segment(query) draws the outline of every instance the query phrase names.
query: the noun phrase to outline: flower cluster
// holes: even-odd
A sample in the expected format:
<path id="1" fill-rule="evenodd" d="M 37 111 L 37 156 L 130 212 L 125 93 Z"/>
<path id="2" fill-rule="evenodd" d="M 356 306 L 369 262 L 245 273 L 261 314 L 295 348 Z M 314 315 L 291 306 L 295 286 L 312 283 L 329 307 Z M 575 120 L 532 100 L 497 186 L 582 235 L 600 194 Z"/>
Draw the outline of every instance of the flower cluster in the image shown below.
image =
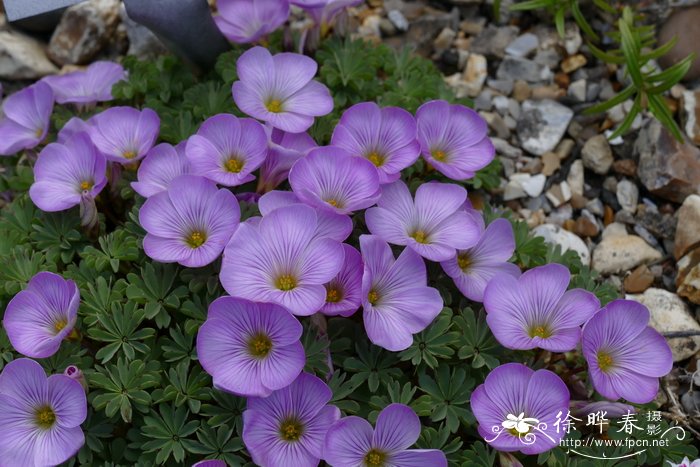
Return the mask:
<path id="1" fill-rule="evenodd" d="M 329 115 L 335 105 L 329 89 L 315 79 L 318 66 L 312 58 L 292 53 L 273 54 L 257 45 L 239 56 L 231 96 L 241 114 L 220 113 L 207 118 L 192 135 L 176 144 L 159 143 L 160 117 L 153 109 L 122 106 L 107 108 L 86 119 L 73 117 L 38 154 L 29 198 L 42 210 L 52 212 L 80 207 L 82 223 L 90 233 L 100 228 L 101 207 L 115 201 L 121 175 L 137 173 L 130 186 L 138 195 L 131 228 L 145 230 L 141 247 L 150 260 L 218 272 L 218 281 L 189 285 L 219 291 L 195 326 L 197 358 L 216 389 L 246 398 L 241 437 L 254 462 L 264 467 L 317 466 L 322 460 L 333 466 L 447 466 L 446 454 L 436 449 L 411 449 L 422 431 L 418 415 L 408 405 L 381 403 L 375 426 L 357 416 L 343 416 L 334 401 L 330 372 L 325 381 L 311 372 L 302 340 L 307 321 L 325 338 L 326 318 L 340 316 L 361 322 L 369 342 L 390 352 L 404 351 L 442 314 L 445 303 L 437 277 L 449 277 L 464 297 L 484 304 L 487 324 L 500 345 L 513 351 L 580 352 L 588 365 L 591 385 L 606 401 L 581 401 L 584 413 L 596 404 L 627 409 L 618 399 L 640 404 L 652 401 L 658 390 L 658 378 L 670 371 L 672 356 L 664 338 L 648 326 L 649 312 L 639 303 L 619 299 L 602 307 L 594 293 L 570 287 L 571 277 L 566 266 L 551 264 L 524 271 L 510 261 L 516 247 L 512 225 L 506 218 L 488 222 L 470 201 L 464 183 L 492 161 L 495 155 L 485 122 L 470 108 L 440 100 L 426 102 L 415 113 L 362 101 L 344 110 L 327 144 L 319 146 L 307 132 L 318 117 Z M 0 377 L 0 460 L 9 459 L 11 464 L 50 465 L 67 461 L 85 441 L 79 426 L 86 419 L 85 375 L 73 364 L 47 379 L 42 366 L 27 358 L 8 363 Z M 554 372 L 509 362 L 494 369 L 470 396 L 479 434 L 497 450 L 537 454 L 557 446 L 564 433 L 554 429 L 554 417 L 572 408 L 567 383 Z M 98 62 L 85 71 L 45 79 L 7 98 L 0 133 L 0 153 L 9 155 L 39 146 L 47 135 L 54 102 L 76 104 L 81 109 L 111 98 L 111 86 L 126 76 L 119 65 Z M 78 339 L 80 293 L 75 283 L 51 272 L 39 272 L 9 303 L 2 323 L 15 350 L 31 358 L 47 358 L 57 353 L 64 339 Z M 216 23 L 232 41 L 255 42 L 286 21 L 291 3 L 308 11 L 322 25 L 351 2 L 343 0 L 219 1 Z M 437 180 L 418 184 L 402 171 L 420 162 Z M 31 442 L 23 443 L 17 427 L 31 435 Z M 130 276 L 131 297 L 139 298 Z"/>

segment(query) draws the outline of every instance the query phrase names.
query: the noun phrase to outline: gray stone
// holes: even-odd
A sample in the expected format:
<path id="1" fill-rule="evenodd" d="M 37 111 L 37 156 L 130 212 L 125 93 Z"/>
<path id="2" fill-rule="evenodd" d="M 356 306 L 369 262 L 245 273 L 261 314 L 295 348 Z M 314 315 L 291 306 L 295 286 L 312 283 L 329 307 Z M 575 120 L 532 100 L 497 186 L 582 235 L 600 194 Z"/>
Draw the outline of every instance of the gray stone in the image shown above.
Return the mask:
<path id="1" fill-rule="evenodd" d="M 587 140 L 584 145 L 581 153 L 584 166 L 599 174 L 606 174 L 609 170 L 614 160 L 613 158 L 613 154 L 607 139 L 604 135 L 597 135 Z"/>
<path id="2" fill-rule="evenodd" d="M 506 95 L 510 95 L 512 93 L 514 85 L 514 80 L 508 80 L 488 79 L 487 82 L 488 87 L 493 89 Z"/>
<path id="3" fill-rule="evenodd" d="M 565 28 L 564 43 L 564 47 L 568 55 L 575 55 L 579 50 L 582 44 L 582 38 L 580 33 L 579 28 L 575 23 L 568 23 Z"/>
<path id="4" fill-rule="evenodd" d="M 625 296 L 628 299 L 636 301 L 646 306 L 650 313 L 650 325 L 660 333 L 669 333 L 683 331 L 700 331 L 700 325 L 693 317 L 684 301 L 675 294 L 659 288 L 649 288 L 642 294 Z M 700 336 L 681 338 L 671 338 L 667 340 L 671 348 L 675 362 L 683 360 L 692 356 L 700 349 Z"/>
<path id="5" fill-rule="evenodd" d="M 401 11 L 396 9 L 388 11 L 387 17 L 396 28 L 397 30 L 402 31 L 407 31 L 409 27 L 409 23 Z"/>
<path id="6" fill-rule="evenodd" d="M 481 92 L 474 100 L 474 110 L 490 110 L 492 107 L 492 100 L 493 94 L 490 90 L 486 89 Z"/>
<path id="7" fill-rule="evenodd" d="M 587 83 L 585 79 L 580 79 L 571 83 L 567 91 L 568 96 L 572 98 L 578 102 L 585 102 L 587 98 Z"/>
<path id="8" fill-rule="evenodd" d="M 641 264 L 647 264 L 662 259 L 662 254 L 653 248 L 639 236 L 631 235 L 623 235 L 607 236 L 603 235 L 603 239 L 596 247 L 593 252 L 593 262 L 592 267 L 602 274 L 616 274 L 626 272 Z"/>
<path id="9" fill-rule="evenodd" d="M 584 170 L 582 160 L 578 159 L 571 164 L 567 177 L 567 181 L 571 190 L 572 194 L 579 196 L 583 196 L 585 187 Z"/>
<path id="10" fill-rule="evenodd" d="M 507 79 L 512 80 L 521 79 L 531 83 L 538 83 L 550 79 L 552 75 L 550 69 L 546 66 L 541 65 L 531 60 L 515 57 L 508 56 L 503 59 L 497 70 L 496 76 L 500 79 Z"/>
<path id="11" fill-rule="evenodd" d="M 541 155 L 554 149 L 562 138 L 573 116 L 573 110 L 550 99 L 538 100 L 540 101 L 527 100 L 522 103 L 521 114 L 518 120 L 517 133 L 523 148 L 532 154 Z"/>
<path id="12" fill-rule="evenodd" d="M 30 37 L 15 31 L 0 31 L 0 78 L 12 80 L 31 79 L 35 79 L 40 78 L 46 75 L 57 73 L 58 69 L 49 61 L 41 44 L 37 41 Z"/>
<path id="13" fill-rule="evenodd" d="M 681 204 L 689 194 L 697 194 L 700 189 L 700 150 L 689 142 L 679 143 L 657 120 L 652 120 L 640 130 L 634 149 L 639 154 L 638 177 L 650 192 L 660 197 Z"/>
<path id="14" fill-rule="evenodd" d="M 490 138 L 498 154 L 504 156 L 508 158 L 515 159 L 522 157 L 523 153 L 522 150 L 509 144 L 505 139 L 495 137 L 497 138 Z"/>
<path id="15" fill-rule="evenodd" d="M 492 57 L 503 58 L 505 53 L 505 49 L 518 35 L 519 29 L 514 26 L 506 26 L 498 27 L 490 23 L 480 34 L 473 39 L 470 49 L 472 52 Z"/>
<path id="16" fill-rule="evenodd" d="M 604 206 L 602 202 L 599 198 L 594 198 L 596 199 L 591 200 L 586 203 L 586 208 L 592 213 L 597 216 L 602 217 L 604 214 Z M 572 190 L 573 192 L 573 187 Z"/>
<path id="17" fill-rule="evenodd" d="M 506 116 L 509 112 L 509 101 L 508 97 L 504 96 L 495 96 L 493 99 L 493 105 L 496 110 L 501 116 Z"/>
<path id="18" fill-rule="evenodd" d="M 617 185 L 616 196 L 617 194 L 617 199 L 623 209 L 631 213 L 636 213 L 639 196 L 639 191 L 636 184 L 626 179 L 622 179 Z"/>
<path id="19" fill-rule="evenodd" d="M 561 60 L 561 56 L 554 47 L 549 49 L 539 50 L 533 59 L 534 62 L 550 69 L 554 69 L 558 68 Z"/>
<path id="20" fill-rule="evenodd" d="M 526 33 L 513 40 L 505 49 L 505 53 L 515 57 L 525 57 L 537 49 L 539 45 L 539 38 L 534 34 L 530 33 Z"/>
<path id="21" fill-rule="evenodd" d="M 96 56 L 108 43 L 113 37 L 119 21 L 119 0 L 91 0 L 72 7 L 66 10 L 52 36 L 48 48 L 48 54 L 52 61 L 61 65 L 72 64 L 86 64 Z"/>
<path id="22" fill-rule="evenodd" d="M 554 224 L 544 224 L 534 228 L 533 234 L 544 238 L 545 242 L 550 244 L 559 245 L 563 252 L 570 250 L 577 252 L 583 264 L 587 266 L 590 264 L 590 253 L 587 246 L 580 237 Z"/>

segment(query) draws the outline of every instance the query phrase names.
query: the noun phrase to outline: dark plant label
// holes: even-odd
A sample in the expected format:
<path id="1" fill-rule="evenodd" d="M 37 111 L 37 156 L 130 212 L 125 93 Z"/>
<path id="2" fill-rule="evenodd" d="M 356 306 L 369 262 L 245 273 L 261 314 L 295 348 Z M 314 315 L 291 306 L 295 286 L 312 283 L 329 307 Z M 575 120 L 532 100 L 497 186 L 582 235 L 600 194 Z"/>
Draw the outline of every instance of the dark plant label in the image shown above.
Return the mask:
<path id="1" fill-rule="evenodd" d="M 78 3 L 84 0 L 3 0 L 5 12 L 8 20 L 13 21 L 46 13 Z"/>

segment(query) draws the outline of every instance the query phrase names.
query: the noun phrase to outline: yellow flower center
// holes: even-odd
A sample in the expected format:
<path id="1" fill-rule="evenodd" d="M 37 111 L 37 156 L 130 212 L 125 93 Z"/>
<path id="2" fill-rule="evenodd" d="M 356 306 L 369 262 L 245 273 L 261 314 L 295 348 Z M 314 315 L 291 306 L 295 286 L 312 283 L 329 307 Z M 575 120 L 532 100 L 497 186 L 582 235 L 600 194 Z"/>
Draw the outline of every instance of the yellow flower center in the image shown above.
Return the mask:
<path id="1" fill-rule="evenodd" d="M 376 449 L 371 449 L 364 458 L 364 462 L 365 466 L 370 467 L 380 467 L 385 465 L 386 454 Z"/>
<path id="2" fill-rule="evenodd" d="M 441 162 L 445 160 L 447 156 L 446 152 L 442 150 L 438 149 L 430 151 L 433 158 L 434 159 Z"/>
<path id="3" fill-rule="evenodd" d="M 367 159 L 371 162 L 377 167 L 381 167 L 384 163 L 385 161 L 385 157 L 381 154 L 376 151 L 372 151 L 367 155 Z"/>
<path id="4" fill-rule="evenodd" d="M 264 334 L 260 333 L 255 335 L 249 340 L 248 345 L 248 349 L 251 355 L 255 357 L 262 358 L 267 356 L 270 352 L 272 348 L 272 342 L 270 338 Z"/>
<path id="5" fill-rule="evenodd" d="M 36 410 L 35 415 L 35 419 L 37 424 L 40 428 L 47 429 L 51 428 L 55 424 L 56 420 L 56 416 L 52 408 L 48 406 L 44 406 Z"/>
<path id="6" fill-rule="evenodd" d="M 293 418 L 289 418 L 281 423 L 280 428 L 280 434 L 283 440 L 290 442 L 294 442 L 299 440 L 303 434 L 303 427 L 300 422 Z"/>
<path id="7" fill-rule="evenodd" d="M 376 305 L 379 299 L 379 295 L 377 291 L 373 289 L 372 288 L 368 294 L 368 300 L 371 305 Z"/>
<path id="8" fill-rule="evenodd" d="M 422 230 L 416 230 L 411 236 L 415 241 L 422 244 L 426 244 L 429 243 L 428 236 L 428 234 Z"/>
<path id="9" fill-rule="evenodd" d="M 467 253 L 462 253 L 458 255 L 457 260 L 459 268 L 463 271 L 465 271 L 471 266 L 472 262 L 471 258 L 470 257 Z"/>
<path id="10" fill-rule="evenodd" d="M 40 138 L 42 135 L 44 131 L 44 129 L 42 128 L 37 128 L 35 132 L 35 136 L 38 138 Z"/>
<path id="11" fill-rule="evenodd" d="M 232 157 L 226 161 L 224 165 L 227 171 L 233 173 L 240 173 L 245 165 L 245 162 L 240 160 L 236 157 Z"/>
<path id="12" fill-rule="evenodd" d="M 341 202 L 334 198 L 332 198 L 324 200 L 330 205 L 337 208 L 341 208 L 343 207 Z"/>
<path id="13" fill-rule="evenodd" d="M 129 160 L 135 158 L 136 156 L 136 152 L 131 150 L 123 152 L 123 156 L 124 158 Z"/>
<path id="14" fill-rule="evenodd" d="M 548 325 L 538 325 L 536 326 L 532 326 L 529 331 L 529 337 L 531 338 L 538 337 L 543 338 L 547 338 L 551 337 L 553 333 Z"/>
<path id="15" fill-rule="evenodd" d="M 273 100 L 268 101 L 266 105 L 267 110 L 272 113 L 278 113 L 282 112 L 282 103 L 281 101 L 276 99 L 271 99 Z"/>
<path id="16" fill-rule="evenodd" d="M 340 289 L 332 287 L 327 289 L 326 303 L 327 302 L 332 303 L 336 303 L 341 301 L 342 299 L 342 293 Z"/>
<path id="17" fill-rule="evenodd" d="M 608 353 L 603 351 L 599 351 L 597 355 L 597 362 L 599 367 L 601 371 L 606 372 L 610 370 L 613 367 L 614 363 L 612 356 Z"/>
<path id="18" fill-rule="evenodd" d="M 276 287 L 283 291 L 289 291 L 297 287 L 297 280 L 293 275 L 287 274 L 279 277 L 276 281 Z"/>
<path id="19" fill-rule="evenodd" d="M 90 181 L 82 181 L 80 185 L 81 192 L 82 191 L 86 191 L 90 190 L 93 186 L 94 184 Z"/>
<path id="20" fill-rule="evenodd" d="M 193 248 L 197 248 L 203 245 L 206 241 L 206 233 L 199 231 L 195 231 L 190 234 L 190 236 L 186 239 L 186 243 Z"/>
<path id="21" fill-rule="evenodd" d="M 67 325 L 67 321 L 63 319 L 60 319 L 54 322 L 54 329 L 57 334 L 61 332 Z"/>

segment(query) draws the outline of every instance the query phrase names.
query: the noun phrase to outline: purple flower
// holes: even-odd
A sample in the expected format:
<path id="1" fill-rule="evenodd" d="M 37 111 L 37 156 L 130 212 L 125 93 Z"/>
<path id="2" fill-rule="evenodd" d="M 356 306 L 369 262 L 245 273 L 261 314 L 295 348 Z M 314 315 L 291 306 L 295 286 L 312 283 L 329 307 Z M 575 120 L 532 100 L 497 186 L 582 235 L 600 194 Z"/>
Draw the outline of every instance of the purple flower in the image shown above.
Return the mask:
<path id="1" fill-rule="evenodd" d="M 270 133 L 270 138 L 267 156 L 264 162 L 260 168 L 260 177 L 258 187 L 258 192 L 264 193 L 274 189 L 285 180 L 287 179 L 289 172 L 294 163 L 305 155 L 311 149 L 318 146 L 314 140 L 306 133 L 290 133 L 277 129 L 266 126 L 266 130 Z"/>
<path id="2" fill-rule="evenodd" d="M 416 124 L 412 115 L 407 111 L 397 107 L 386 107 L 380 109 L 378 105 L 372 102 L 366 102 L 354 105 L 345 111 L 333 132 L 331 144 L 344 149 L 352 155 L 365 158 L 374 164 L 379 172 L 380 182 L 384 184 L 394 182 L 399 178 L 401 170 L 413 164 L 420 154 L 420 146 L 416 139 Z"/>
<path id="3" fill-rule="evenodd" d="M 313 59 L 299 54 L 289 53 L 282 53 L 272 56 L 266 48 L 254 47 L 241 55 L 237 62 L 237 70 L 240 81 L 234 83 L 232 89 L 234 101 L 239 108 L 248 115 L 268 123 L 275 128 L 292 133 L 305 132 L 313 123 L 314 117 L 326 115 L 333 110 L 333 99 L 325 86 L 313 80 L 317 70 L 317 64 Z"/>
<path id="4" fill-rule="evenodd" d="M 22 150 L 36 147 L 46 137 L 50 124 L 50 118 L 54 104 L 54 98 L 52 90 L 46 83 L 38 82 L 33 85 L 25 88 L 9 96 L 4 100 L 0 117 L 0 155 L 9 156 Z"/>
<path id="5" fill-rule="evenodd" d="M 320 310 L 321 313 L 327 316 L 336 316 L 338 315 L 346 317 L 350 316 L 356 312 L 360 306 L 362 301 L 362 280 L 363 264 L 361 255 L 356 249 L 346 244 L 342 244 L 345 253 L 343 267 L 333 279 L 329 283 L 325 284 L 326 292 L 326 302 Z"/>
<path id="6" fill-rule="evenodd" d="M 251 181 L 255 178 L 252 174 L 263 162 L 267 154 L 267 137 L 262 125 L 254 120 L 246 118 L 241 119 L 229 114 L 218 114 L 206 120 L 201 126 L 196 135 L 190 137 L 186 146 L 186 155 L 190 161 L 193 173 L 207 178 L 225 186 L 237 186 Z"/>
<path id="7" fill-rule="evenodd" d="M 68 365 L 65 369 L 63 374 L 68 377 L 78 382 L 83 388 L 87 393 L 89 389 L 87 382 L 83 373 L 77 366 L 73 365 Z"/>
<path id="8" fill-rule="evenodd" d="M 471 300 L 479 302 L 483 301 L 484 291 L 489 281 L 495 276 L 502 273 L 517 277 L 521 274 L 518 266 L 508 262 L 515 249 L 515 243 L 512 227 L 508 219 L 495 219 L 485 230 L 482 216 L 476 210 L 470 210 L 469 212 L 479 226 L 481 234 L 479 242 L 472 248 L 465 250 L 458 250 L 456 255 L 448 261 L 441 262 L 441 266 L 447 275 L 451 277 L 462 294 Z"/>
<path id="9" fill-rule="evenodd" d="M 3 320 L 3 324 L 12 345 L 17 351 L 24 355 L 35 358 L 47 358 L 57 352 L 63 339 L 67 337 L 72 331 L 77 319 L 77 312 L 80 300 L 79 290 L 74 282 L 70 280 L 65 280 L 59 275 L 49 272 L 40 272 L 30 280 L 26 289 L 20 292 L 11 300 L 7 306 Z"/>
<path id="10" fill-rule="evenodd" d="M 305 352 L 300 340 L 303 329 L 298 320 L 282 307 L 274 304 L 254 302 L 234 297 L 221 297 L 210 305 L 207 319 L 198 332 L 197 341 L 197 354 L 204 369 L 213 376 L 214 387 L 242 396 L 268 397 L 273 391 L 286 387 L 296 379 L 305 365 Z"/>
<path id="11" fill-rule="evenodd" d="M 86 133 L 77 133 L 63 144 L 51 143 L 42 150 L 34 167 L 34 181 L 29 192 L 32 201 L 41 209 L 49 212 L 66 210 L 83 202 L 93 200 L 106 185 L 106 162 L 104 158 L 95 147 Z"/>
<path id="12" fill-rule="evenodd" d="M 457 250 L 469 249 L 478 242 L 480 233 L 478 224 L 464 209 L 468 194 L 463 187 L 454 184 L 434 183 L 426 183 L 419 186 L 416 192 L 415 203 L 408 189 L 404 182 L 400 180 L 382 187 L 382 195 L 378 202 L 378 207 L 368 209 L 365 214 L 366 223 L 371 233 L 392 244 L 407 246 L 422 256 L 433 261 L 445 261 L 454 257 Z"/>
<path id="13" fill-rule="evenodd" d="M 648 309 L 642 304 L 628 300 L 613 300 L 593 316 L 584 327 L 582 338 L 582 350 L 589 367 L 589 372 L 594 388 L 607 399 L 614 400 L 622 398 L 634 403 L 643 404 L 653 400 L 658 392 L 659 385 L 658 378 L 670 373 L 673 362 L 672 353 L 664 337 L 647 325 L 650 317 Z"/>
<path id="14" fill-rule="evenodd" d="M 155 111 L 147 108 L 140 111 L 132 107 L 112 107 L 98 114 L 91 118 L 91 128 L 90 135 L 95 145 L 109 160 L 124 164 L 136 161 L 144 157 L 154 144 L 158 136 L 161 121 Z"/>
<path id="15" fill-rule="evenodd" d="M 589 414 L 603 412 L 610 418 L 618 418 L 630 413 L 636 413 L 636 407 L 626 404 L 617 402 L 603 401 L 571 401 L 572 412 L 579 416 L 586 416 Z"/>
<path id="16" fill-rule="evenodd" d="M 243 440 L 255 464 L 267 467 L 316 467 L 321 459 L 324 439 L 329 427 L 340 417 L 340 410 L 332 405 L 327 405 L 332 397 L 332 391 L 320 378 L 307 373 L 301 373 L 293 383 L 285 388 L 274 392 L 266 398 L 249 398 L 247 404 L 247 408 L 243 414 Z"/>
<path id="17" fill-rule="evenodd" d="M 64 125 L 58 133 L 57 136 L 57 143 L 64 143 L 77 133 L 84 132 L 90 134 L 91 130 L 92 124 L 91 120 L 85 121 L 77 117 L 71 117 Z"/>
<path id="18" fill-rule="evenodd" d="M 461 105 L 450 105 L 447 101 L 437 100 L 423 104 L 416 112 L 417 126 L 417 134 L 424 159 L 445 176 L 455 180 L 465 180 L 473 177 L 477 171 L 488 165 L 493 159 L 495 155 L 495 148 L 487 136 L 488 130 L 487 124 L 475 111 Z"/>
<path id="19" fill-rule="evenodd" d="M 417 441 L 421 430 L 420 420 L 413 410 L 405 404 L 394 403 L 387 406 L 378 415 L 375 429 L 365 420 L 355 415 L 343 418 L 333 424 L 326 435 L 323 452 L 324 460 L 333 467 L 403 466 L 447 467 L 447 461 L 443 452 L 435 449 L 407 449 Z"/>
<path id="20" fill-rule="evenodd" d="M 564 352 L 572 350 L 578 345 L 581 335 L 581 325 L 590 319 L 600 308 L 600 304 L 595 295 L 582 289 L 567 290 L 570 279 L 569 269 L 559 264 L 549 264 L 534 268 L 524 273 L 517 279 L 511 275 L 502 273 L 495 276 L 488 284 L 484 293 L 484 306 L 487 312 L 487 322 L 497 340 L 506 348 L 520 350 L 540 348 L 554 352 Z"/>
<path id="21" fill-rule="evenodd" d="M 315 210 L 317 217 L 317 226 L 314 238 L 328 237 L 339 242 L 345 241 L 352 231 L 353 226 L 352 221 L 348 216 L 337 214 L 335 212 L 323 210 Z M 279 208 L 294 205 L 304 205 L 293 192 L 273 190 L 267 193 L 260 198 L 258 202 L 258 207 L 262 215 L 266 216 L 271 212 Z"/>
<path id="22" fill-rule="evenodd" d="M 183 141 L 174 147 L 166 143 L 162 143 L 152 148 L 143 160 L 138 169 L 137 175 L 138 181 L 131 183 L 132 188 L 142 196 L 147 198 L 168 189 L 170 182 L 179 176 L 190 173 L 190 163 L 185 154 L 185 142 Z"/>
<path id="23" fill-rule="evenodd" d="M 292 0 L 289 2 L 304 9 L 315 22 L 317 24 L 327 27 L 337 15 L 347 8 L 358 5 L 363 2 L 361 0 Z"/>
<path id="24" fill-rule="evenodd" d="M 316 208 L 333 211 L 339 214 L 349 214 L 354 211 L 364 209 L 375 204 L 381 195 L 378 173 L 373 164 L 362 158 L 353 157 L 342 149 L 329 146 L 311 150 L 306 156 L 295 163 L 290 172 L 289 177 L 290 184 L 295 194 L 304 202 Z"/>
<path id="25" fill-rule="evenodd" d="M 364 267 L 362 282 L 362 299 L 364 324 L 369 338 L 374 344 L 391 351 L 406 350 L 413 342 L 413 335 L 425 329 L 440 312 L 443 307 L 443 301 L 436 289 L 427 286 L 426 268 L 422 258 L 412 250 L 405 248 L 396 261 L 389 245 L 378 237 L 371 235 L 360 235 L 360 245 Z"/>
<path id="26" fill-rule="evenodd" d="M 560 428 L 556 424 L 558 414 L 567 414 L 570 395 L 565 383 L 555 374 L 547 370 L 534 371 L 519 363 L 509 363 L 497 367 L 488 374 L 484 383 L 475 389 L 471 397 L 471 408 L 478 422 L 478 432 L 493 448 L 504 452 L 520 451 L 528 455 L 541 453 L 559 445 L 559 441 L 566 435 L 565 430 Z"/>
<path id="27" fill-rule="evenodd" d="M 214 183 L 202 177 L 191 175 L 183 175 L 171 181 L 167 190 L 151 196 L 140 209 L 139 216 L 140 223 L 147 232 L 143 242 L 143 249 L 150 258 L 162 262 L 177 262 L 188 267 L 200 267 L 211 263 L 219 256 L 239 224 L 240 216 L 240 208 L 234 195 L 228 190 L 218 189 Z"/>
<path id="28" fill-rule="evenodd" d="M 291 205 L 272 210 L 260 220 L 257 226 L 246 223 L 241 225 L 231 239 L 225 250 L 220 276 L 220 280 L 224 288 L 230 295 L 260 302 L 272 302 L 283 306 L 296 315 L 307 316 L 316 312 L 325 304 L 326 292 L 324 284 L 332 280 L 342 268 L 344 256 L 343 248 L 337 240 L 318 236 L 318 216 L 313 208 L 303 205 Z"/>
<path id="29" fill-rule="evenodd" d="M 20 358 L 7 364 L 0 375 L 0 461 L 6 466 L 44 466 L 61 464 L 75 455 L 85 441 L 83 432 L 80 426 L 87 417 L 87 404 L 85 392 L 79 383 L 64 375 L 53 375 L 48 378 L 40 364 L 30 359 Z"/>
<path id="30" fill-rule="evenodd" d="M 83 71 L 77 71 L 61 75 L 47 76 L 42 80 L 52 88 L 56 102 L 61 104 L 68 103 L 74 103 L 87 105 L 103 101 L 109 101 L 113 99 L 111 91 L 114 84 L 126 78 L 126 72 L 120 64 L 109 61 L 98 61 L 93 63 Z"/>
<path id="31" fill-rule="evenodd" d="M 232 41 L 238 43 L 247 43 L 257 41 L 266 35 L 272 32 L 285 23 L 289 15 L 289 4 L 287 0 L 218 0 L 217 5 L 219 14 L 214 19 L 222 34 Z"/>

